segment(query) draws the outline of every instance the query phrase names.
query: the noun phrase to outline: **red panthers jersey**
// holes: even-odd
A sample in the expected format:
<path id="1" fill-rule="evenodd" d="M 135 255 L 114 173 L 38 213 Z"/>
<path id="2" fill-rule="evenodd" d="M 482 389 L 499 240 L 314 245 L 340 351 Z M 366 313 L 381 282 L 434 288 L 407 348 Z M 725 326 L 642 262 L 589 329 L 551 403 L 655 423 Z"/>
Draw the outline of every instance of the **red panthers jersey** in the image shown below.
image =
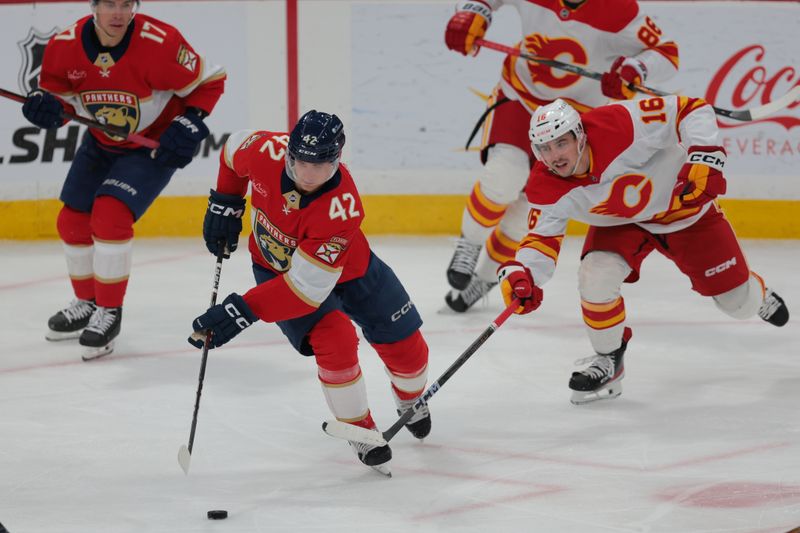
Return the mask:
<path id="1" fill-rule="evenodd" d="M 222 152 L 217 187 L 218 192 L 244 197 L 251 183 L 252 231 L 249 241 L 249 250 L 255 263 L 276 273 L 277 277 L 250 290 L 242 297 L 260 319 L 271 322 L 293 318 L 313 312 L 329 295 L 336 285 L 364 275 L 371 255 L 369 245 L 360 227 L 364 217 L 363 205 L 349 170 L 342 164 L 333 177 L 313 193 L 301 194 L 286 173 L 284 159 L 289 139 L 289 133 L 246 130 L 231 134 Z"/>
<path id="2" fill-rule="evenodd" d="M 52 38 L 46 46 L 40 78 L 40 87 L 62 99 L 70 112 L 122 128 L 129 132 L 135 132 L 156 140 L 173 119 L 187 107 L 196 107 L 210 113 L 223 92 L 226 75 L 221 67 L 208 64 L 186 41 L 177 29 L 152 17 L 137 13 L 120 45 L 110 48 L 103 47 L 96 35 L 92 16 L 85 17 Z M 91 128 L 91 133 L 101 144 L 132 149 L 139 145 Z"/>

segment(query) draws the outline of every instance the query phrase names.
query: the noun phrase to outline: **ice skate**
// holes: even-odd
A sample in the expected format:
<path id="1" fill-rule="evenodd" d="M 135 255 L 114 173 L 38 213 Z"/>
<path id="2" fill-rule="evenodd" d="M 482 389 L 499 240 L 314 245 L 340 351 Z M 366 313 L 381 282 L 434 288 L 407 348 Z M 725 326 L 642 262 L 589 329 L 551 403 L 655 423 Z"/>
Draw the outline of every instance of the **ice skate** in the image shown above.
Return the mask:
<path id="1" fill-rule="evenodd" d="M 487 295 L 492 288 L 498 284 L 495 282 L 488 282 L 483 280 L 476 276 L 472 280 L 466 288 L 462 291 L 451 290 L 445 297 L 445 301 L 448 307 L 452 310 L 459 313 L 465 312 L 483 297 Z"/>
<path id="2" fill-rule="evenodd" d="M 424 404 L 419 410 L 418 409 L 405 425 L 414 437 L 421 440 L 428 436 L 431 430 L 431 418 L 429 409 L 427 404 Z M 400 417 L 408 410 L 412 408 L 419 398 L 404 400 L 399 399 L 393 389 L 392 391 L 397 409 L 397 413 Z"/>
<path id="3" fill-rule="evenodd" d="M 391 472 L 389 464 L 392 457 L 392 451 L 388 444 L 383 446 L 378 446 L 352 441 L 348 441 L 350 446 L 360 461 L 364 464 L 370 467 L 381 474 L 391 478 Z"/>
<path id="4" fill-rule="evenodd" d="M 85 362 L 102 357 L 112 352 L 114 347 L 114 339 L 119 335 L 121 328 L 121 323 L 122 307 L 111 308 L 98 306 L 92 315 L 90 320 L 80 337 L 79 343 L 86 348 L 82 358 Z"/>
<path id="5" fill-rule="evenodd" d="M 612 399 L 618 397 L 622 391 L 621 381 L 624 376 L 624 355 L 628 342 L 632 335 L 631 329 L 626 327 L 623 334 L 622 344 L 618 349 L 608 354 L 600 354 L 580 360 L 576 363 L 589 362 L 589 366 L 582 370 L 572 374 L 569 385 L 573 391 L 571 399 L 572 404 L 579 405 L 605 399 Z"/>
<path id="6" fill-rule="evenodd" d="M 447 275 L 448 283 L 455 289 L 460 291 L 466 289 L 473 277 L 473 273 L 477 263 L 480 252 L 482 248 L 481 244 L 476 245 L 471 243 L 462 236 L 456 240 L 456 248 L 447 270 Z"/>
<path id="7" fill-rule="evenodd" d="M 789 312 L 784 300 L 768 287 L 765 294 L 764 301 L 758 311 L 758 316 L 767 322 L 779 327 L 783 326 L 789 321 Z"/>
<path id="8" fill-rule="evenodd" d="M 48 341 L 56 341 L 79 338 L 83 330 L 87 325 L 96 308 L 94 301 L 78 299 L 74 299 L 67 307 L 59 311 L 48 320 L 48 331 L 45 336 Z"/>

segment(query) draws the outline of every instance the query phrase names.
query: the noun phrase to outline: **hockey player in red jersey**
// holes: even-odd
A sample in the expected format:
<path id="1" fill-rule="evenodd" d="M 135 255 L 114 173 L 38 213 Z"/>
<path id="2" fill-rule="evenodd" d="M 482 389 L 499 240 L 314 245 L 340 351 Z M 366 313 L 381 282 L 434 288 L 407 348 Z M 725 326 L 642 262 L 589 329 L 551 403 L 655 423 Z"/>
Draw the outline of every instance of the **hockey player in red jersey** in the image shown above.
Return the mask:
<path id="1" fill-rule="evenodd" d="M 723 173 L 727 153 L 719 144 L 717 121 L 712 107 L 700 99 L 666 96 L 601 106 L 581 116 L 570 104 L 560 100 L 536 110 L 531 119 L 529 136 L 537 159 L 526 187 L 530 228 L 512 260 L 503 264 L 497 272 L 505 301 L 510 303 L 514 296 L 521 300 L 520 315 L 536 310 L 542 299 L 542 286 L 552 277 L 569 218 L 590 224 L 579 270 L 579 288 L 583 318 L 595 353 L 585 370 L 573 373 L 568 386 L 573 390 L 572 402 L 577 404 L 619 396 L 624 372 L 623 357 L 632 332 L 625 324 L 626 315 L 621 289 L 623 282 L 637 282 L 642 261 L 655 249 L 672 261 L 690 280 L 694 291 L 712 298 L 719 310 L 736 319 L 746 319 L 756 315 L 776 326 L 784 326 L 790 317 L 785 303 L 750 267 L 731 227 L 714 199 L 727 189 Z"/>
<path id="2" fill-rule="evenodd" d="M 86 347 L 85 360 L 110 353 L 121 326 L 122 307 L 131 266 L 133 227 L 170 180 L 176 169 L 190 164 L 197 146 L 210 133 L 203 120 L 213 109 L 224 89 L 225 72 L 218 66 L 211 65 L 190 46 L 177 29 L 157 19 L 137 13 L 140 0 L 91 0 L 92 15 L 82 18 L 51 39 L 45 49 L 38 90 L 31 93 L 23 107 L 24 117 L 41 128 L 57 128 L 65 122 L 61 115 L 64 110 L 158 140 L 160 147 L 153 151 L 91 128 L 79 147 L 60 194 L 63 205 L 56 222 L 75 296 L 71 304 L 49 319 L 48 341 L 79 337 L 80 344 Z"/>
<path id="3" fill-rule="evenodd" d="M 501 79 L 489 100 L 481 148 L 481 160 L 484 165 L 483 175 L 474 185 L 462 214 L 461 233 L 447 271 L 447 279 L 453 289 L 444 297 L 448 306 L 458 312 L 464 312 L 496 285 L 495 272 L 498 265 L 512 257 L 519 241 L 527 231 L 527 202 L 522 191 L 534 160 L 527 134 L 530 115 L 539 107 L 560 97 L 582 112 L 615 99 L 631 99 L 634 95 L 626 83 L 659 82 L 672 77 L 678 70 L 678 47 L 633 0 L 466 0 L 459 3 L 446 28 L 445 41 L 448 48 L 465 55 L 477 53 L 476 39 L 483 37 L 491 23 L 493 12 L 504 6 L 514 6 L 521 19 L 523 40 L 517 46 L 523 53 L 563 61 L 605 74 L 600 82 L 531 62 L 516 56 L 508 56 L 504 61 Z"/>
<path id="4" fill-rule="evenodd" d="M 252 195 L 252 234 L 248 242 L 257 286 L 241 295 L 234 293 L 192 322 L 194 331 L 211 331 L 211 347 L 221 346 L 257 320 L 276 322 L 298 353 L 316 358 L 318 377 L 329 407 L 338 420 L 375 430 L 357 354 L 358 339 L 351 320 L 360 326 L 365 337 L 384 362 L 399 413 L 409 409 L 423 392 L 427 378 L 428 347 L 419 330 L 422 321 L 413 303 L 393 271 L 373 253 L 360 227 L 366 213 L 348 168 L 339 162 L 345 139 L 342 123 L 336 115 L 309 110 L 290 133 L 262 131 L 241 131 L 230 136 L 223 150 L 216 190 L 211 191 L 203 231 L 208 250 L 216 255 L 221 245 L 236 250 L 248 184 Z M 377 447 L 350 442 L 361 462 L 387 474 L 391 453 L 389 446 Z M 432 426 L 427 406 L 412 417 L 407 427 L 416 438 L 426 438 Z M 200 349 L 204 342 L 192 338 L 188 341 Z"/>

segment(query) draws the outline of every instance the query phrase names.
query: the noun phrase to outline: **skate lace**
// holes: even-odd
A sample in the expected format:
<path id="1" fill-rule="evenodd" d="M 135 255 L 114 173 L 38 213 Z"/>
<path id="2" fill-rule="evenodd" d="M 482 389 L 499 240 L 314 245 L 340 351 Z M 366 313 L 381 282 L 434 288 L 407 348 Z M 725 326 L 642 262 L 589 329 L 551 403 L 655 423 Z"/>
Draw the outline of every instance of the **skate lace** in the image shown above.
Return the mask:
<path id="1" fill-rule="evenodd" d="M 605 376 L 611 376 L 614 371 L 614 362 L 612 357 L 603 355 L 596 355 L 576 360 L 574 364 L 577 366 L 583 365 L 589 363 L 588 367 L 579 372 L 583 374 L 595 379 Z"/>
<path id="2" fill-rule="evenodd" d="M 90 301 L 78 299 L 74 299 L 67 308 L 60 311 L 67 319 L 70 322 L 78 321 L 90 315 L 94 312 L 94 305 Z"/>
<path id="3" fill-rule="evenodd" d="M 411 424 L 418 422 L 418 421 L 430 416 L 430 412 L 427 404 L 424 404 L 421 408 L 417 410 L 414 414 L 406 423 Z M 398 406 L 398 410 L 402 413 L 412 408 L 419 398 L 415 399 L 405 400 L 398 400 L 397 404 Z"/>
<path id="4" fill-rule="evenodd" d="M 86 330 L 92 331 L 101 335 L 106 333 L 111 327 L 116 319 L 117 313 L 116 308 L 97 307 L 88 324 Z"/>
<path id="5" fill-rule="evenodd" d="M 475 268 L 482 245 L 476 245 L 471 243 L 462 237 L 456 240 L 456 249 L 450 265 L 450 269 L 464 274 L 472 274 Z"/>
<path id="6" fill-rule="evenodd" d="M 360 442 L 352 441 L 348 441 L 350 445 L 358 457 L 362 460 L 367 454 L 367 453 L 376 448 L 377 446 Z"/>
<path id="7" fill-rule="evenodd" d="M 473 305 L 477 301 L 488 294 L 489 290 L 497 284 L 494 282 L 487 282 L 476 277 L 474 277 L 470 283 L 459 295 L 464 302 L 469 306 Z"/>
<path id="8" fill-rule="evenodd" d="M 775 297 L 774 292 L 768 289 L 768 291 L 763 302 L 758 311 L 758 314 L 762 319 L 767 320 L 781 307 L 781 302 Z"/>

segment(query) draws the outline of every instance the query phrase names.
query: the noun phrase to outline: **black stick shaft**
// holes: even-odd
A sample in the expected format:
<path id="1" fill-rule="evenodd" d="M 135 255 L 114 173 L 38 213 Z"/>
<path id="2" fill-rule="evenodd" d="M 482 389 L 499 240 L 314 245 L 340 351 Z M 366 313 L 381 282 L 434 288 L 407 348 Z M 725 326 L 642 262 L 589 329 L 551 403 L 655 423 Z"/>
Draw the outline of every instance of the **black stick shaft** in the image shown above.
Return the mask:
<path id="1" fill-rule="evenodd" d="M 516 48 L 482 39 L 476 39 L 477 45 L 519 57 L 528 61 L 540 64 L 588 78 L 598 80 L 602 80 L 602 74 L 579 66 L 551 59 L 530 55 L 523 52 Z M 752 110 L 733 110 L 712 106 L 716 114 L 740 121 L 749 121 L 753 120 L 753 115 Z M 654 96 L 667 96 L 671 94 L 667 92 L 642 85 L 628 83 L 628 88 L 635 91 Z"/>
<path id="2" fill-rule="evenodd" d="M 424 392 L 413 406 L 403 413 L 397 421 L 388 429 L 382 433 L 383 438 L 388 442 L 393 438 L 414 415 L 417 411 L 425 405 L 455 373 L 488 339 L 509 317 L 521 303 L 515 299 L 481 334 L 436 381 L 432 383 L 428 389 Z"/>
<path id="3" fill-rule="evenodd" d="M 211 336 L 211 332 L 207 330 L 202 353 L 201 364 L 199 374 L 198 383 L 189 440 L 187 447 L 190 454 L 191 454 L 195 437 L 199 409 L 210 344 Z M 223 259 L 225 251 L 225 246 L 219 242 L 216 260 L 212 293 L 209 307 L 213 307 L 216 303 Z"/>

